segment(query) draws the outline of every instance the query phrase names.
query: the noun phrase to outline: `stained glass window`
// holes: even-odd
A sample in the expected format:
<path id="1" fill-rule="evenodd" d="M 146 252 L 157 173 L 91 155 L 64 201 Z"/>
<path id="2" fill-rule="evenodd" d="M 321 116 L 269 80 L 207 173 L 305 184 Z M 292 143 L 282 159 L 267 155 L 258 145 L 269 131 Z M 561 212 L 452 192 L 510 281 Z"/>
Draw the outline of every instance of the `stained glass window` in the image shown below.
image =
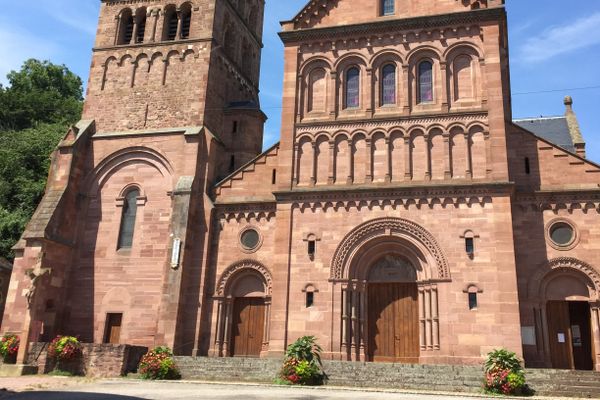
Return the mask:
<path id="1" fill-rule="evenodd" d="M 384 66 L 382 70 L 382 105 L 389 105 L 396 104 L 396 68 L 393 64 L 389 64 Z"/>
<path id="2" fill-rule="evenodd" d="M 433 64 L 429 61 L 424 61 L 419 64 L 418 69 L 418 103 L 433 102 Z"/>
<path id="3" fill-rule="evenodd" d="M 359 107 L 360 81 L 360 73 L 357 67 L 351 67 L 346 73 L 346 83 L 345 100 L 345 104 L 346 108 L 355 108 Z"/>
<path id="4" fill-rule="evenodd" d="M 382 15 L 393 15 L 395 10 L 394 11 L 395 0 L 382 0 Z"/>
<path id="5" fill-rule="evenodd" d="M 119 236 L 118 249 L 124 249 L 132 247 L 135 224 L 137 209 L 137 199 L 139 196 L 139 190 L 131 190 L 126 194 L 124 201 Z"/>

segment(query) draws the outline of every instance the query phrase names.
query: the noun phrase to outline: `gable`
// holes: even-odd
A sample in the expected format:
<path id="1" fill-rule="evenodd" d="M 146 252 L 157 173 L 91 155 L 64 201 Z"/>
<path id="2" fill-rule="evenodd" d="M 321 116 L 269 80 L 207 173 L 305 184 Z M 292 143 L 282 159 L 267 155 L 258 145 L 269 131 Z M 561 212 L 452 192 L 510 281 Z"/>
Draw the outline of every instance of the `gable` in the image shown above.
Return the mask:
<path id="1" fill-rule="evenodd" d="M 435 1 L 425 0 L 395 0 L 395 11 L 393 15 L 381 17 L 381 0 L 312 0 L 291 20 L 285 23 L 293 25 L 293 29 L 306 29 L 310 28 L 334 26 L 372 22 L 383 19 L 398 18 L 408 18 L 465 11 L 494 7 L 503 5 L 505 0 L 439 0 Z"/>
<path id="2" fill-rule="evenodd" d="M 543 138 L 557 145 L 570 152 L 575 152 L 575 148 L 566 117 L 549 117 L 545 118 L 521 119 L 512 121 L 517 125 L 533 133 L 539 137 Z"/>
<path id="3" fill-rule="evenodd" d="M 273 194 L 275 182 L 277 178 L 276 172 L 278 164 L 278 160 L 279 142 L 272 147 L 261 154 L 216 185 L 215 190 L 216 203 L 224 204 L 231 203 L 250 202 L 273 201 L 275 198 Z"/>

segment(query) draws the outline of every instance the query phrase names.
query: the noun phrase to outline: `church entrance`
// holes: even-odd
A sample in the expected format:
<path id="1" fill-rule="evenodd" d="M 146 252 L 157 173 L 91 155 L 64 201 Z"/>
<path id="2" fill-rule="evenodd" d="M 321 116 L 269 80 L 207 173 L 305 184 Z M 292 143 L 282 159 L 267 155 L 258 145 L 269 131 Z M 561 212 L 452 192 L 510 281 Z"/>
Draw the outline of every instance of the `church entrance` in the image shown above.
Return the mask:
<path id="1" fill-rule="evenodd" d="M 548 301 L 547 306 L 548 332 L 549 336 L 551 358 L 553 367 L 559 369 L 594 370 L 593 353 L 592 332 L 590 307 L 588 302 L 574 301 Z"/>
<path id="2" fill-rule="evenodd" d="M 368 277 L 367 352 L 368 361 L 383 362 L 418 363 L 420 350 L 419 329 L 418 291 L 416 270 L 406 259 L 400 256 L 389 254 L 379 259 L 370 267 Z"/>
<path id="3" fill-rule="evenodd" d="M 368 356 L 370 361 L 383 362 L 418 363 L 420 346 L 419 339 L 418 289 L 416 283 L 369 283 L 368 295 L 369 311 L 368 315 L 369 323 L 368 329 L 369 333 Z"/>
<path id="4" fill-rule="evenodd" d="M 231 355 L 242 357 L 259 357 L 262 350 L 263 343 L 266 307 L 265 300 L 261 298 L 238 298 L 234 300 L 233 321 L 233 325 L 231 345 Z"/>

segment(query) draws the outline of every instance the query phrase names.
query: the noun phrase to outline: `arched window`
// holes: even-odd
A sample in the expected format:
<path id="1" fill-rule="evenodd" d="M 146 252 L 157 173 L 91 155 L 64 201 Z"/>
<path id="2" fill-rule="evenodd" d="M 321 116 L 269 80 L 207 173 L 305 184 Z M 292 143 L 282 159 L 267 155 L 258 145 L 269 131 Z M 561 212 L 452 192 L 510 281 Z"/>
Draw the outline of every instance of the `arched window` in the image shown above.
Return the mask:
<path id="1" fill-rule="evenodd" d="M 126 44 L 130 44 L 133 36 L 134 20 L 133 15 L 131 9 L 126 9 L 121 13 L 120 20 L 120 24 L 119 28 L 117 44 L 122 45 Z"/>
<path id="2" fill-rule="evenodd" d="M 147 10 L 144 6 L 136 11 L 136 22 L 135 43 L 143 43 L 144 41 L 146 25 L 147 14 Z"/>
<path id="3" fill-rule="evenodd" d="M 118 249 L 127 249 L 132 247 L 137 211 L 137 200 L 140 195 L 139 189 L 133 189 L 128 191 L 124 198 L 118 243 Z"/>
<path id="4" fill-rule="evenodd" d="M 381 0 L 381 15 L 387 16 L 388 15 L 393 15 L 395 12 L 395 0 Z"/>
<path id="5" fill-rule="evenodd" d="M 191 25 L 192 9 L 190 4 L 186 2 L 181 8 L 181 39 L 185 39 L 189 38 Z"/>
<path id="6" fill-rule="evenodd" d="M 171 41 L 175 40 L 177 36 L 178 20 L 177 12 L 174 6 L 168 6 L 165 11 L 164 14 L 163 40 Z"/>
<path id="7" fill-rule="evenodd" d="M 422 61 L 418 66 L 418 94 L 417 98 L 419 103 L 433 102 L 433 65 L 431 61 Z"/>
<path id="8" fill-rule="evenodd" d="M 387 64 L 382 68 L 381 79 L 381 105 L 392 105 L 396 104 L 396 69 L 395 65 L 391 64 Z"/>
<path id="9" fill-rule="evenodd" d="M 355 108 L 359 107 L 360 83 L 360 73 L 358 67 L 353 67 L 348 69 L 346 73 L 345 100 L 345 108 Z"/>
<path id="10" fill-rule="evenodd" d="M 315 111 L 320 112 L 325 111 L 326 83 L 326 71 L 321 68 L 317 68 L 310 72 L 309 79 L 308 108 L 308 111 L 311 112 Z"/>

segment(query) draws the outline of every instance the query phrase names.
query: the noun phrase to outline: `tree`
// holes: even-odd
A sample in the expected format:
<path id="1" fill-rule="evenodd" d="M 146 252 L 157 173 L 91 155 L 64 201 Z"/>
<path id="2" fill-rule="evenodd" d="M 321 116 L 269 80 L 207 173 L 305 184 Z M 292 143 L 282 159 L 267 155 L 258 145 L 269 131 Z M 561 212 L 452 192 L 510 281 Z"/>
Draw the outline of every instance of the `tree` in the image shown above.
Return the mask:
<path id="1" fill-rule="evenodd" d="M 57 66 L 47 61 L 27 60 L 19 72 L 12 71 L 8 76 L 9 87 L 0 87 L 0 256 L 11 260 L 13 256 L 10 249 L 18 240 L 44 193 L 50 161 L 50 155 L 60 140 L 66 133 L 69 126 L 80 118 L 82 106 L 82 80 L 64 66 Z"/>
<path id="2" fill-rule="evenodd" d="M 75 122 L 79 119 L 82 107 L 82 80 L 65 66 L 56 65 L 49 62 L 31 59 L 25 62 L 20 71 L 12 71 L 8 75 L 9 86 L 5 88 L 0 86 L 0 130 L 19 130 L 33 127 L 38 123 L 59 123 L 66 124 Z"/>

